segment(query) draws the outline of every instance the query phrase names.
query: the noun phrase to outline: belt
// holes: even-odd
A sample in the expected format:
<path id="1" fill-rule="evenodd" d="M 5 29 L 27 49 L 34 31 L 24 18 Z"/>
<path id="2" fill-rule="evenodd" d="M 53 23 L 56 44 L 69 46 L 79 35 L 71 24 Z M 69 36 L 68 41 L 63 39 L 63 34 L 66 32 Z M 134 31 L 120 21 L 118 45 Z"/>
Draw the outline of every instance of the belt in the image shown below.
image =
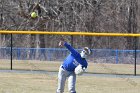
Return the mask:
<path id="1" fill-rule="evenodd" d="M 61 68 L 67 71 L 63 65 L 62 64 Z"/>
<path id="2" fill-rule="evenodd" d="M 62 64 L 61 68 L 65 69 L 63 65 Z"/>

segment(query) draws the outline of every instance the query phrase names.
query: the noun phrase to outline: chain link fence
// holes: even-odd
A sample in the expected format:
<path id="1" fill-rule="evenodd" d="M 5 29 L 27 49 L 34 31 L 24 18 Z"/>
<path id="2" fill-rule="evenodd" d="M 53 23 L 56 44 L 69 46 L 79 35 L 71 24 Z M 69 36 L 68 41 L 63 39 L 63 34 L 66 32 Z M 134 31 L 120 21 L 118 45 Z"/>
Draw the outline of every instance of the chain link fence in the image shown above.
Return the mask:
<path id="1" fill-rule="evenodd" d="M 89 68 L 91 73 L 101 73 L 118 74 L 134 74 L 134 65 L 135 61 L 134 50 L 122 50 L 104 49 L 92 49 L 93 54 L 87 59 L 89 63 Z M 61 63 L 69 53 L 69 52 L 67 49 L 63 48 L 13 48 L 12 51 L 12 57 L 13 63 L 16 62 L 18 63 L 13 65 L 17 66 L 16 65 L 21 63 L 21 64 L 25 63 L 23 64 L 29 63 L 36 64 L 41 63 L 39 64 L 49 63 L 53 63 L 58 62 L 56 63 Z M 8 60 L 6 61 L 1 61 L 1 68 L 7 69 L 10 66 L 11 48 L 5 47 L 7 48 L 0 48 L 0 59 L 3 60 Z M 140 50 L 137 50 L 137 74 L 140 74 L 139 67 L 140 69 L 140 64 L 139 60 Z M 6 68 L 4 68 L 2 64 L 8 63 L 7 62 L 7 61 L 9 62 L 9 66 Z M 42 68 L 42 67 L 38 65 L 38 70 Z M 82 49 L 77 49 L 78 52 L 82 51 L 80 50 Z M 27 67 L 23 68 L 26 69 L 26 68 Z M 46 69 L 41 69 L 44 70 Z M 20 70 L 20 67 L 19 68 Z"/>

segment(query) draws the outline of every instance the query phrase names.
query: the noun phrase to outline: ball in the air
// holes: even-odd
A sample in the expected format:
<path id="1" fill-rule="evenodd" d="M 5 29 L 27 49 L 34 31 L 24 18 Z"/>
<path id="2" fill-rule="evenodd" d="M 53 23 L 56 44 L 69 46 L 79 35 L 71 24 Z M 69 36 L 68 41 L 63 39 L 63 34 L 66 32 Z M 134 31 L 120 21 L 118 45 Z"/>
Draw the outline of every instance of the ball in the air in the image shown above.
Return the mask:
<path id="1" fill-rule="evenodd" d="M 37 17 L 37 13 L 36 12 L 32 12 L 31 15 L 32 18 L 36 18 Z"/>

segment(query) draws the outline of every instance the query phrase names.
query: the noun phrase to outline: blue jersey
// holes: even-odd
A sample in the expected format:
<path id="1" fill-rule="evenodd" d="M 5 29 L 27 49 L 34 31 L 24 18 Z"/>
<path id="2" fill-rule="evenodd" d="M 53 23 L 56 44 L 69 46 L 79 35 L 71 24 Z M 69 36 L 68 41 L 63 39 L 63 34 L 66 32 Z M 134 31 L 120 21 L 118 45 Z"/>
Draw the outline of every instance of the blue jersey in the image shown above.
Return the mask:
<path id="1" fill-rule="evenodd" d="M 68 49 L 71 53 L 67 56 L 62 65 L 63 65 L 64 69 L 68 71 L 74 71 L 74 70 L 79 64 L 83 65 L 81 66 L 87 68 L 88 63 L 87 62 L 85 59 L 86 58 L 81 58 L 80 52 L 79 54 L 73 47 L 72 47 L 67 43 L 65 42 L 64 46 Z"/>

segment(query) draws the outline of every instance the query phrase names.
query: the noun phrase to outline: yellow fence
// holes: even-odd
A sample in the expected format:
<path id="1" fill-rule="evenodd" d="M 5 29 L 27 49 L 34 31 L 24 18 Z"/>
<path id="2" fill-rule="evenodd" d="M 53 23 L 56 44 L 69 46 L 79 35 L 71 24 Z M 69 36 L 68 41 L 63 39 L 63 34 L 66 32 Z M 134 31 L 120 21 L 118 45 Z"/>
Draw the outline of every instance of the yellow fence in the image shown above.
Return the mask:
<path id="1" fill-rule="evenodd" d="M 125 33 L 100 33 L 86 32 L 56 32 L 42 31 L 14 31 L 10 30 L 12 31 L 4 30 L 0 30 L 0 34 L 41 34 L 56 35 L 74 35 L 89 36 L 104 36 L 119 37 L 140 37 L 140 34 Z"/>

